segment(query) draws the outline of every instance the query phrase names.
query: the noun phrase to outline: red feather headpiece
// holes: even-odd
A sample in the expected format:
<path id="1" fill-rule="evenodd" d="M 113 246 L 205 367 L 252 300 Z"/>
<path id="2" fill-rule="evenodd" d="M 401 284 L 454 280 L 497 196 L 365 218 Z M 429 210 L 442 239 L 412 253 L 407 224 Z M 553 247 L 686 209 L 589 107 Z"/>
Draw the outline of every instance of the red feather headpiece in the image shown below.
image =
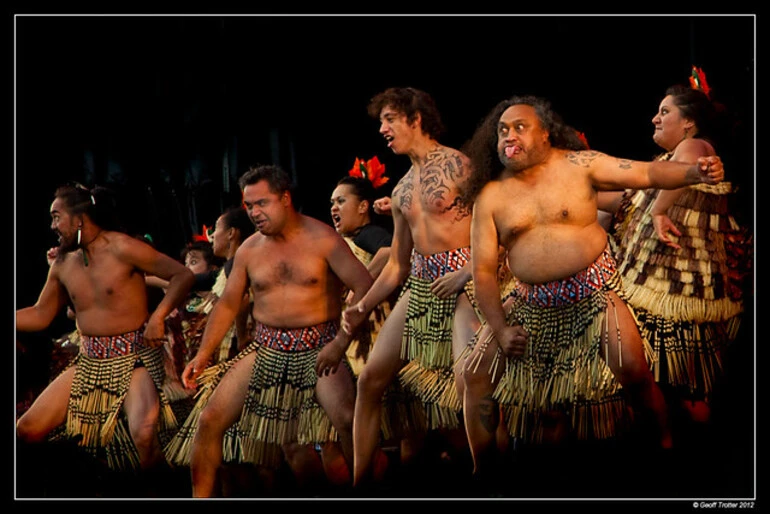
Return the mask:
<path id="1" fill-rule="evenodd" d="M 588 144 L 587 137 L 586 137 L 584 132 L 578 131 L 576 131 L 579 138 L 585 145 L 586 147 L 586 149 L 590 149 L 590 145 Z"/>
<path id="2" fill-rule="evenodd" d="M 380 162 L 377 156 L 375 156 L 371 159 L 364 161 L 356 157 L 353 167 L 348 173 L 350 176 L 368 179 L 372 184 L 374 188 L 377 188 L 388 182 L 389 178 L 384 176 L 385 170 L 385 165 Z"/>
<path id="3" fill-rule="evenodd" d="M 201 234 L 193 234 L 192 241 L 197 241 L 212 242 L 211 237 L 213 233 L 213 227 L 209 228 L 204 224 Z"/>
<path id="4" fill-rule="evenodd" d="M 689 78 L 690 84 L 693 89 L 700 90 L 708 97 L 710 98 L 710 88 L 707 83 L 706 78 L 705 72 L 693 65 L 691 74 Z"/>

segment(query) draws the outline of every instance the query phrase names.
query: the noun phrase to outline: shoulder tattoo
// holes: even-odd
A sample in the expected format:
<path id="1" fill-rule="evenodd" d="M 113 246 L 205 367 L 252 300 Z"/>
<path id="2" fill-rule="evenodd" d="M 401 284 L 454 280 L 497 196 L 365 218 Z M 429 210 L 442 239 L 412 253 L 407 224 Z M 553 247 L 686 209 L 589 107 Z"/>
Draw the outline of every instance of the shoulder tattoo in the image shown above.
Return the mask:
<path id="1" fill-rule="evenodd" d="M 594 160 L 600 156 L 599 152 L 589 150 L 587 151 L 571 151 L 566 153 L 566 157 L 569 162 L 577 166 L 584 167 L 589 167 Z"/>
<path id="2" fill-rule="evenodd" d="M 566 153 L 566 157 L 571 164 L 582 167 L 589 167 L 594 160 L 603 155 L 602 153 L 590 150 L 585 151 L 571 151 Z M 620 159 L 616 159 L 619 169 L 630 169 L 632 160 L 626 159 Z"/>

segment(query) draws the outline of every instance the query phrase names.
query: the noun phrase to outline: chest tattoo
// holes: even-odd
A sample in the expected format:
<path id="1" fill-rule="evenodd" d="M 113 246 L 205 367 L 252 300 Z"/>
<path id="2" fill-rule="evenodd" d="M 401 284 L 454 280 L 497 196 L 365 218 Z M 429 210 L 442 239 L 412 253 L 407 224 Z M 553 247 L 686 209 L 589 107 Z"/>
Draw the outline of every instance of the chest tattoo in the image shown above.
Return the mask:
<path id="1" fill-rule="evenodd" d="M 465 170 L 462 160 L 456 155 L 447 154 L 443 152 L 434 152 L 428 155 L 426 164 L 421 172 L 420 190 L 422 199 L 425 204 L 436 208 L 442 213 L 448 212 L 454 209 L 458 211 L 458 220 L 466 217 L 469 213 L 461 204 L 459 195 L 456 195 L 457 183 L 465 178 Z M 454 193 L 454 199 L 449 197 Z"/>

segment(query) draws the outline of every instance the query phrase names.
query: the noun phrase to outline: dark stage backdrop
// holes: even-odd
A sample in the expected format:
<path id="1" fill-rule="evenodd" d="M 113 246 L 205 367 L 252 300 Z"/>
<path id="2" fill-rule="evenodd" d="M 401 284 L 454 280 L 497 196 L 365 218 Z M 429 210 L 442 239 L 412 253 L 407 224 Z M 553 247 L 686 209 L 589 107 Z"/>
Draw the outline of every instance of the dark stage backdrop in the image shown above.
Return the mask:
<path id="1" fill-rule="evenodd" d="M 743 120 L 745 136 L 728 173 L 751 188 L 753 179 L 754 20 L 752 16 L 593 16 L 542 17 L 502 16 L 24 16 L 16 18 L 16 203 L 19 271 L 33 272 L 24 281 L 33 292 L 43 279 L 44 251 L 53 240 L 48 227 L 48 208 L 55 185 L 70 179 L 116 187 L 125 199 L 126 218 L 137 233 L 150 233 L 160 248 L 174 255 L 203 224 L 211 225 L 223 208 L 240 200 L 236 180 L 249 164 L 274 161 L 295 175 L 304 212 L 328 221 L 328 199 L 336 181 L 349 171 L 356 156 L 367 158 L 377 155 L 386 165 L 391 187 L 410 165 L 406 157 L 392 155 L 377 132 L 378 124 L 366 115 L 366 103 L 376 92 L 393 85 L 420 87 L 435 96 L 448 130 L 442 142 L 459 147 L 472 133 L 477 123 L 496 102 L 515 93 L 530 93 L 549 97 L 566 120 L 585 133 L 592 148 L 623 157 L 650 159 L 659 151 L 652 141 L 652 118 L 668 84 L 686 81 L 692 64 L 703 68 L 716 95 Z M 18 298 L 29 301 L 26 286 Z"/>
<path id="2" fill-rule="evenodd" d="M 407 157 L 391 155 L 366 109 L 368 99 L 388 86 L 414 86 L 434 95 L 448 130 L 442 142 L 458 148 L 470 137 L 477 123 L 498 101 L 517 93 L 546 96 L 569 123 L 585 133 L 592 148 L 621 157 L 650 161 L 659 151 L 652 141 L 652 119 L 668 85 L 687 82 L 692 64 L 704 69 L 716 98 L 726 105 L 739 122 L 733 146 L 719 149 L 727 164 L 728 178 L 740 186 L 743 223 L 754 224 L 754 130 L 756 18 L 752 15 L 509 16 L 505 15 L 424 16 L 195 16 L 117 15 L 113 16 L 18 16 L 15 20 L 15 296 L 18 306 L 33 304 L 46 278 L 45 250 L 54 244 L 48 211 L 56 185 L 71 180 L 114 187 L 120 193 L 126 221 L 136 234 L 150 233 L 160 250 L 174 256 L 204 224 L 211 226 L 223 209 L 240 201 L 236 178 L 254 163 L 279 163 L 296 178 L 302 212 L 329 222 L 329 197 L 337 180 L 346 174 L 356 158 L 380 157 L 391 179 L 382 192 L 386 194 L 410 166 Z"/>

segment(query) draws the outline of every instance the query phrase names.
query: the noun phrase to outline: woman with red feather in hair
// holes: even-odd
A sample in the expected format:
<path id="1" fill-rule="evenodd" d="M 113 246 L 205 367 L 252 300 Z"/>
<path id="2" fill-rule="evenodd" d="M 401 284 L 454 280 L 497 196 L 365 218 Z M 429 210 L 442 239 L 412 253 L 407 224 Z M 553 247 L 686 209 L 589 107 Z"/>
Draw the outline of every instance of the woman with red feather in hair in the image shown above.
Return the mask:
<path id="1" fill-rule="evenodd" d="M 747 230 L 740 226 L 731 212 L 735 188 L 731 182 L 724 181 L 716 185 L 699 184 L 673 190 L 630 190 L 620 193 L 600 193 L 605 210 L 615 213 L 610 234 L 624 289 L 639 319 L 643 336 L 652 345 L 657 359 L 653 363 L 654 375 L 675 410 L 672 420 L 679 420 L 683 443 L 693 444 L 692 435 L 706 426 L 710 419 L 710 402 L 723 371 L 723 352 L 736 339 L 744 310 L 744 277 L 748 274 L 751 256 L 751 239 Z M 653 141 L 665 151 L 657 159 L 693 163 L 701 156 L 715 155 L 715 144 L 722 141 L 720 131 L 727 128 L 720 117 L 727 112 L 711 99 L 711 91 L 702 70 L 693 66 L 688 85 L 675 85 L 668 88 L 652 121 L 654 128 Z"/>

